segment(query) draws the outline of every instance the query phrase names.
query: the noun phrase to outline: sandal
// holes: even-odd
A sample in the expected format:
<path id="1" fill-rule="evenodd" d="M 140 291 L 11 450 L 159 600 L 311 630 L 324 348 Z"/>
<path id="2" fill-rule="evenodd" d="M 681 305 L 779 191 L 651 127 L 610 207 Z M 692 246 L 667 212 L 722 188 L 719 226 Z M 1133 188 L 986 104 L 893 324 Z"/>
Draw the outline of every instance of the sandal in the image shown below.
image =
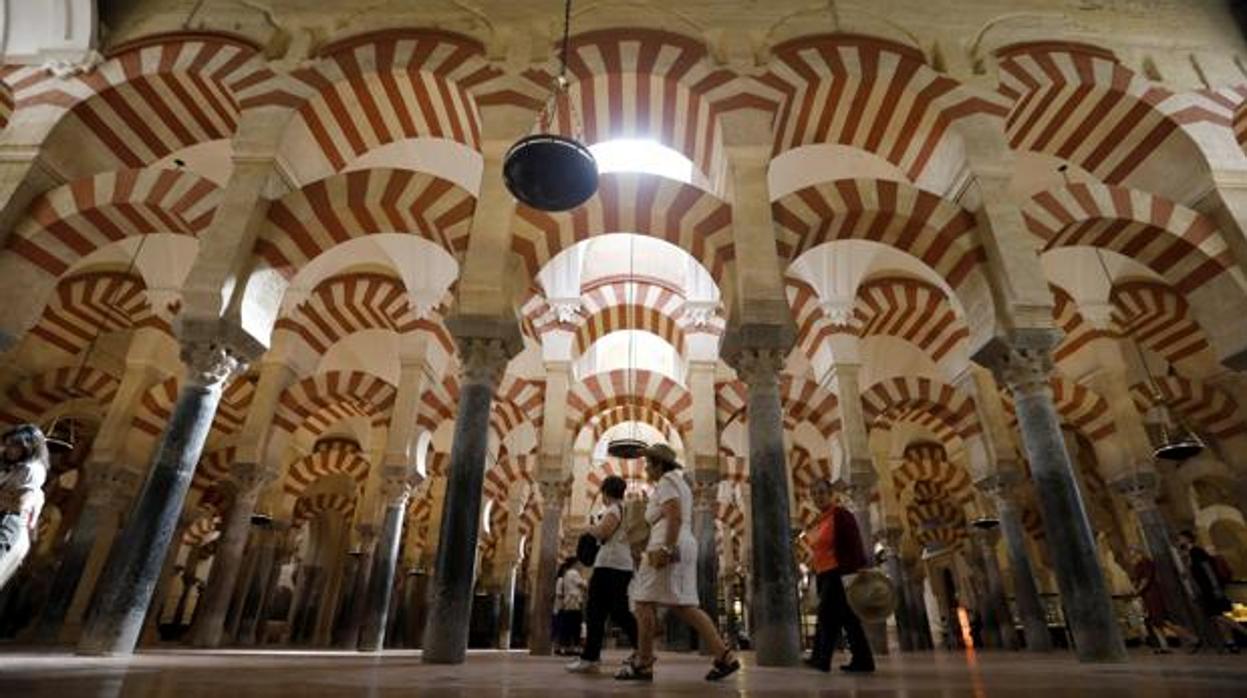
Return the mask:
<path id="1" fill-rule="evenodd" d="M 630 657 L 613 677 L 617 680 L 624 681 L 644 681 L 648 682 L 653 680 L 653 666 L 654 660 L 650 660 L 647 664 L 642 664 L 633 657 Z"/>
<path id="2" fill-rule="evenodd" d="M 741 668 L 741 664 L 738 658 L 728 649 L 720 657 L 715 660 L 711 669 L 705 677 L 707 681 L 718 681 L 736 672 Z"/>

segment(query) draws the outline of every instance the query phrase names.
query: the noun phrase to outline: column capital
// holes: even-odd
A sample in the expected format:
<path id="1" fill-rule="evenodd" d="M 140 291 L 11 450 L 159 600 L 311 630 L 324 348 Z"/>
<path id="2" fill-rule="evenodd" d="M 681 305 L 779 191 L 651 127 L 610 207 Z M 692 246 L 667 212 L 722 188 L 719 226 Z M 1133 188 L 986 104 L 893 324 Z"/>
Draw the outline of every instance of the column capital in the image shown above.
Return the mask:
<path id="1" fill-rule="evenodd" d="M 1015 393 L 1030 394 L 1050 389 L 1049 383 L 1054 367 L 1052 349 L 1061 338 L 1061 332 L 1053 328 L 1025 328 L 1011 331 L 1007 337 L 994 337 L 972 358 L 975 362 L 990 368 L 997 379 Z"/>
<path id="2" fill-rule="evenodd" d="M 263 487 L 277 478 L 277 473 L 260 463 L 242 462 L 236 462 L 231 465 L 230 472 L 230 479 L 239 494 L 258 494 Z"/>
<path id="3" fill-rule="evenodd" d="M 1011 470 L 999 470 L 995 473 L 974 482 L 975 487 L 988 496 L 998 501 L 1003 499 L 1011 501 L 1015 500 L 1019 493 L 1018 491 L 1023 477 L 1018 471 Z"/>
<path id="4" fill-rule="evenodd" d="M 1138 513 L 1157 509 L 1157 499 L 1160 484 L 1159 477 L 1154 471 L 1141 469 L 1136 472 L 1117 479 L 1109 483 L 1113 491 L 1125 497 L 1131 509 Z"/>
<path id="5" fill-rule="evenodd" d="M 236 323 L 217 317 L 180 316 L 176 322 L 175 330 L 181 344 L 180 357 L 187 367 L 188 380 L 204 387 L 220 385 L 246 370 L 248 364 L 262 355 L 267 350 L 265 346 Z"/>
<path id="6" fill-rule="evenodd" d="M 87 501 L 90 505 L 112 509 L 120 509 L 128 498 L 136 492 L 141 483 L 141 479 L 139 475 L 123 467 L 100 462 L 86 468 L 85 479 L 87 490 Z"/>
<path id="7" fill-rule="evenodd" d="M 717 478 L 713 480 L 696 477 L 692 484 L 692 489 L 694 505 L 695 510 L 704 510 L 708 509 L 712 510 L 717 506 L 718 486 L 719 482 Z"/>
<path id="8" fill-rule="evenodd" d="M 570 479 L 541 479 L 537 481 L 537 486 L 541 496 L 543 507 L 549 508 L 556 507 L 561 507 L 565 499 L 570 495 L 572 483 Z"/>
<path id="9" fill-rule="evenodd" d="M 414 488 L 410 478 L 405 468 L 387 468 L 384 473 L 380 490 L 382 499 L 387 507 L 404 507 Z"/>
<path id="10" fill-rule="evenodd" d="M 502 340 L 496 338 L 460 337 L 457 342 L 461 359 L 461 373 L 464 385 L 487 385 L 494 390 L 500 381 L 509 358 Z"/>
<path id="11" fill-rule="evenodd" d="M 785 363 L 785 353 L 778 348 L 754 347 L 742 347 L 729 355 L 725 355 L 725 359 L 737 372 L 741 380 L 751 387 L 757 387 L 771 385 L 777 386 L 779 374 Z"/>

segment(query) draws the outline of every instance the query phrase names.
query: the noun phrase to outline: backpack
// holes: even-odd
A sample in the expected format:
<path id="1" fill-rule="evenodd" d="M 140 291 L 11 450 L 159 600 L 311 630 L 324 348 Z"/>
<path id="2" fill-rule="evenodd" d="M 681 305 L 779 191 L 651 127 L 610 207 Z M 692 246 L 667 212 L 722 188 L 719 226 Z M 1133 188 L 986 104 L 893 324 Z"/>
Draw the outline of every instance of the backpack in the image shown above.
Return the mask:
<path id="1" fill-rule="evenodd" d="M 596 559 L 600 546 L 598 541 L 592 533 L 586 532 L 581 535 L 577 541 L 576 556 L 579 562 L 587 567 L 592 567 Z"/>
<path id="2" fill-rule="evenodd" d="M 629 545 L 634 548 L 642 546 L 648 543 L 651 527 L 645 516 L 646 501 L 642 499 L 633 499 L 626 502 L 624 508 L 624 519 L 622 523 Z"/>
<path id="3" fill-rule="evenodd" d="M 1223 586 L 1233 581 L 1233 573 L 1226 559 L 1220 555 L 1211 555 L 1211 565 L 1215 576 L 1218 582 Z"/>

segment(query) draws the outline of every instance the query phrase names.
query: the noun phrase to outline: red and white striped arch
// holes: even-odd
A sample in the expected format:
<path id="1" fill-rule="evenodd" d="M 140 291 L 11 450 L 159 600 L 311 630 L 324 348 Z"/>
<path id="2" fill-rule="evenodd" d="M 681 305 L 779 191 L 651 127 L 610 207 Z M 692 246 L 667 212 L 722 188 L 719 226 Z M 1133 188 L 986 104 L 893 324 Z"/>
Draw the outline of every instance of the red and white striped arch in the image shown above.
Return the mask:
<path id="1" fill-rule="evenodd" d="M 441 381 L 428 387 L 420 398 L 420 407 L 418 411 L 417 424 L 430 432 L 436 432 L 442 423 L 454 420 L 457 408 L 459 392 L 458 379 L 451 373 L 443 377 Z"/>
<path id="2" fill-rule="evenodd" d="M 42 71 L 10 75 L 18 110 L 47 107 L 67 115 L 61 118 L 54 136 L 81 149 L 99 145 L 111 161 L 98 169 L 140 168 L 181 149 L 210 141 L 233 138 L 246 91 L 260 89 L 273 76 L 255 45 L 242 38 L 222 33 L 198 31 L 145 37 L 116 47 L 106 61 L 97 68 L 61 81 Z"/>
<path id="3" fill-rule="evenodd" d="M 211 489 L 228 480 L 236 457 L 236 449 L 233 445 L 212 450 L 202 455 L 196 467 L 191 484 L 191 488 L 202 493 Z"/>
<path id="4" fill-rule="evenodd" d="M 651 138 L 681 153 L 712 181 L 724 166 L 718 115 L 733 104 L 723 101 L 732 95 L 735 73 L 714 66 L 702 41 L 663 30 L 640 28 L 613 28 L 578 34 L 571 38 L 568 55 L 569 99 L 558 101 L 550 127 L 551 132 L 583 138 L 589 144 L 620 138 Z M 554 81 L 554 66 L 524 72 L 531 96 L 513 95 L 510 101 L 536 109 L 543 105 Z"/>
<path id="5" fill-rule="evenodd" d="M 496 501 L 493 513 L 497 515 L 499 511 L 506 512 L 506 500 L 513 486 L 519 483 L 533 483 L 538 464 L 538 456 L 534 454 L 515 455 L 504 453 L 493 464 L 488 467 L 485 474 L 484 491 L 485 496 Z"/>
<path id="6" fill-rule="evenodd" d="M 1219 440 L 1247 434 L 1247 426 L 1238 415 L 1239 404 L 1223 390 L 1201 382 L 1174 375 L 1155 377 L 1151 384 L 1141 382 L 1131 387 L 1131 393 L 1137 408 L 1143 413 L 1157 406 L 1164 406 L 1174 409 L 1201 432 Z"/>
<path id="7" fill-rule="evenodd" d="M 161 233 L 198 237 L 210 223 L 219 199 L 219 190 L 213 183 L 189 172 L 177 170 L 120 170 L 75 181 L 44 193 L 33 201 L 7 243 L 9 249 L 50 275 L 60 277 L 76 262 L 97 249 L 132 236 Z"/>
<path id="8" fill-rule="evenodd" d="M 242 429 L 254 397 L 258 381 L 258 373 L 251 372 L 236 377 L 224 388 L 213 423 L 213 432 L 223 436 L 231 436 L 237 433 Z"/>
<path id="9" fill-rule="evenodd" d="M 258 104 L 280 104 L 297 108 L 295 129 L 309 136 L 329 171 L 340 172 L 361 155 L 389 143 L 422 137 L 448 139 L 479 151 L 481 135 L 480 117 L 474 93 L 502 72 L 486 63 L 483 44 L 471 38 L 436 29 L 396 29 L 365 34 L 335 42 L 318 50 L 316 63 L 291 71 L 294 93 L 270 93 L 254 101 Z M 306 152 L 290 153 L 301 158 L 309 157 Z"/>
<path id="10" fill-rule="evenodd" d="M 941 289 L 927 282 L 907 277 L 891 276 L 869 280 L 859 287 L 854 307 L 854 324 L 860 337 L 890 336 L 905 340 L 920 348 L 936 362 L 940 361 L 956 348 L 969 340 L 969 330 L 965 322 L 955 312 Z"/>
<path id="11" fill-rule="evenodd" d="M 916 501 L 906 509 L 906 520 L 917 543 L 921 546 L 953 546 L 968 535 L 967 524 L 964 511 L 944 498 Z"/>
<path id="12" fill-rule="evenodd" d="M 266 264 L 288 278 L 309 262 L 335 246 L 363 236 L 388 233 L 407 233 L 428 240 L 458 259 L 466 251 L 470 225 L 476 202 L 470 193 L 449 181 L 432 175 L 405 170 L 369 169 L 346 172 L 313 182 L 273 202 L 268 209 L 267 222 L 256 241 L 255 252 Z"/>
<path id="13" fill-rule="evenodd" d="M 343 521 L 350 522 L 354 515 L 356 507 L 356 497 L 339 494 L 329 494 L 323 493 L 301 498 L 295 504 L 292 517 L 292 526 L 297 528 L 310 521 L 323 515 L 340 515 Z"/>
<path id="14" fill-rule="evenodd" d="M 1078 182 L 1036 194 L 1023 208 L 1023 217 L 1029 230 L 1045 241 L 1045 250 L 1069 246 L 1090 246 L 1108 249 L 1134 259 L 1162 276 L 1179 292 L 1185 294 L 1197 289 L 1233 266 L 1233 258 L 1214 221 L 1207 216 L 1156 195 L 1136 190 L 1090 182 Z"/>
<path id="15" fill-rule="evenodd" d="M 589 429 L 594 443 L 601 439 L 608 430 L 619 425 L 629 423 L 642 423 L 651 426 L 660 433 L 669 436 L 673 432 L 678 432 L 674 424 L 667 419 L 662 411 L 649 407 L 630 404 L 609 408 L 596 414 L 586 422 L 582 429 Z"/>
<path id="16" fill-rule="evenodd" d="M 545 388 L 545 382 L 541 380 L 530 380 L 510 374 L 503 376 L 495 392 L 495 405 L 504 406 L 507 414 L 501 418 L 509 425 L 504 431 L 504 436 L 523 422 L 530 422 L 536 427 L 540 427 L 543 420 L 543 408 Z"/>
<path id="17" fill-rule="evenodd" d="M 628 484 L 627 493 L 632 495 L 647 494 L 653 489 L 645 474 L 645 459 L 621 460 L 613 458 L 601 462 L 589 470 L 586 476 L 586 482 L 590 498 L 597 498 L 600 487 L 607 477 L 616 476 L 623 478 Z"/>
<path id="18" fill-rule="evenodd" d="M 131 428 L 143 434 L 148 441 L 152 442 L 160 436 L 172 414 L 176 402 L 181 381 L 175 376 L 171 376 L 151 386 L 141 397 L 132 417 Z"/>
<path id="19" fill-rule="evenodd" d="M 1182 106 L 1165 104 L 1174 94 L 1122 65 L 1111 52 L 1094 46 L 1069 42 L 1038 42 L 1007 46 L 997 51 L 1000 70 L 1000 92 L 1014 103 L 1006 119 L 1006 134 L 1014 150 L 1040 152 L 1073 162 L 1109 184 L 1123 184 L 1169 141 L 1182 136 L 1182 123 L 1202 119 L 1201 110 L 1170 112 Z"/>
<path id="20" fill-rule="evenodd" d="M 0 68 L 0 133 L 3 133 L 11 119 L 14 111 L 16 107 L 15 100 L 11 86 L 4 79 L 15 70 L 21 70 L 13 66 L 7 66 L 4 68 Z"/>
<path id="21" fill-rule="evenodd" d="M 1063 332 L 1063 336 L 1052 352 L 1053 359 L 1058 363 L 1076 354 L 1083 348 L 1089 344 L 1103 338 L 1111 338 L 1117 335 L 1116 331 L 1095 327 L 1085 319 L 1079 311 L 1076 301 L 1062 288 L 1053 284 L 1048 284 L 1054 300 L 1053 311 L 1054 322 Z"/>
<path id="22" fill-rule="evenodd" d="M 382 378 L 360 371 L 331 371 L 307 378 L 288 388 L 281 394 L 273 419 L 274 428 L 290 434 L 304 427 L 315 435 L 332 426 L 336 422 L 356 416 L 365 417 L 375 426 L 387 426 L 396 396 L 396 389 Z"/>
<path id="23" fill-rule="evenodd" d="M 780 255 L 791 263 L 807 251 L 827 242 L 852 239 L 869 240 L 888 245 L 917 258 L 933 269 L 955 289 L 960 287 L 971 273 L 986 262 L 985 252 L 973 234 L 976 224 L 974 217 L 959 206 L 936 195 L 904 183 L 875 179 L 846 179 L 820 183 L 785 195 L 771 205 L 777 226 L 777 244 Z"/>
<path id="24" fill-rule="evenodd" d="M 810 144 L 835 144 L 855 147 L 875 154 L 899 168 L 912 181 L 917 181 L 942 152 L 952 150 L 950 126 L 957 119 L 981 112 L 1002 117 L 1008 109 L 989 98 L 972 95 L 957 82 L 927 66 L 920 50 L 876 37 L 842 33 L 798 38 L 776 46 L 770 70 L 757 80 L 779 98 L 774 154 Z"/>
<path id="25" fill-rule="evenodd" d="M 658 280 L 609 278 L 596 281 L 582 288 L 580 318 L 576 328 L 574 350 L 577 355 L 587 350 L 594 342 L 611 333 L 622 330 L 639 330 L 653 333 L 668 342 L 682 355 L 686 354 L 685 331 L 679 319 L 683 315 L 684 297 L 680 290 Z"/>
<path id="26" fill-rule="evenodd" d="M 685 388 L 666 376 L 646 370 L 615 370 L 588 376 L 574 384 L 568 394 L 567 411 L 567 427 L 573 435 L 577 434 L 597 415 L 613 408 L 632 406 L 651 409 L 659 413 L 681 433 L 686 434 L 691 427 L 692 398 Z"/>
<path id="27" fill-rule="evenodd" d="M 1203 331 L 1191 316 L 1189 304 L 1184 297 L 1171 288 L 1156 282 L 1139 280 L 1119 283 L 1113 287 L 1110 298 L 1114 306 L 1114 320 L 1121 330 L 1172 364 L 1177 364 L 1210 351 L 1210 345 Z"/>
<path id="28" fill-rule="evenodd" d="M 896 493 L 902 493 L 921 483 L 928 483 L 949 496 L 954 502 L 963 503 L 972 498 L 973 494 L 971 479 L 966 470 L 950 461 L 943 445 L 930 442 L 919 442 L 908 445 L 904 450 L 902 465 L 892 473 Z"/>
<path id="29" fill-rule="evenodd" d="M 838 432 L 841 426 L 837 397 L 816 383 L 805 378 L 785 373 L 779 377 L 780 395 L 785 428 L 790 430 L 802 423 L 808 423 L 826 439 Z M 716 383 L 716 421 L 721 431 L 734 421 L 738 420 L 747 424 L 747 388 L 742 380 Z"/>
<path id="30" fill-rule="evenodd" d="M 115 396 L 119 385 L 118 379 L 108 373 L 94 368 L 82 366 L 64 366 L 40 373 L 9 388 L 4 395 L 3 405 L 0 409 L 0 423 L 12 425 L 26 422 L 41 423 L 46 415 L 65 403 L 83 401 L 98 411 L 101 417 Z"/>
<path id="31" fill-rule="evenodd" d="M 205 513 L 194 520 L 186 529 L 181 540 L 182 544 L 192 547 L 198 547 L 212 541 L 215 537 L 222 523 L 222 516 L 214 510 Z"/>
<path id="32" fill-rule="evenodd" d="M 831 336 L 837 334 L 856 335 L 857 331 L 851 320 L 848 324 L 841 324 L 830 318 L 822 306 L 818 291 L 807 282 L 790 274 L 785 276 L 785 289 L 797 329 L 796 342 L 808 358 L 813 359 Z"/>
<path id="33" fill-rule="evenodd" d="M 869 427 L 889 428 L 892 423 L 903 420 L 915 412 L 926 413 L 962 439 L 973 437 L 980 432 L 980 426 L 976 418 L 973 400 L 955 387 L 927 377 L 899 376 L 879 382 L 862 392 L 863 410 Z"/>
<path id="34" fill-rule="evenodd" d="M 1235 90 L 1236 101 L 1228 105 L 1232 111 L 1232 127 L 1236 140 L 1247 155 L 1247 86 L 1238 86 Z"/>
<path id="35" fill-rule="evenodd" d="M 648 174 L 616 172 L 600 175 L 598 192 L 584 204 L 569 212 L 546 213 L 519 204 L 513 229 L 512 250 L 521 257 L 530 276 L 535 276 L 545 264 L 560 252 L 596 235 L 615 233 L 633 233 L 657 238 L 678 246 L 699 261 L 715 278 L 719 278 L 734 257 L 730 205 L 710 193 L 691 185 Z"/>
<path id="36" fill-rule="evenodd" d="M 1116 432 L 1116 426 L 1109 409 L 1107 401 L 1098 393 L 1063 376 L 1054 375 L 1050 380 L 1055 406 L 1064 423 L 1093 442 L 1110 436 Z M 1005 390 L 1001 393 L 1006 411 L 1010 414 L 1010 424 L 1016 427 L 1017 419 L 1012 398 Z"/>
<path id="37" fill-rule="evenodd" d="M 420 331 L 428 332 L 448 354 L 455 354 L 455 343 L 449 332 L 435 313 L 421 319 L 412 307 L 402 280 L 392 275 L 366 272 L 357 272 L 332 277 L 321 282 L 306 300 L 297 305 L 288 315 L 278 320 L 274 329 L 290 331 L 302 338 L 315 353 L 322 354 L 336 343 L 357 332 L 372 329 L 389 330 L 401 335 Z"/>
<path id="38" fill-rule="evenodd" d="M 109 333 L 147 327 L 172 335 L 169 323 L 154 313 L 146 296 L 146 285 L 140 276 L 121 272 L 108 271 L 77 274 L 61 280 L 38 322 L 30 331 L 32 335 L 70 354 L 76 354 L 85 348 L 97 337 Z"/>
<path id="39" fill-rule="evenodd" d="M 313 452 L 293 463 L 288 470 L 283 486 L 284 492 L 300 499 L 309 487 L 322 478 L 338 475 L 346 476 L 361 488 L 366 480 L 370 469 L 370 464 L 357 443 L 348 439 L 323 439 L 315 445 Z"/>

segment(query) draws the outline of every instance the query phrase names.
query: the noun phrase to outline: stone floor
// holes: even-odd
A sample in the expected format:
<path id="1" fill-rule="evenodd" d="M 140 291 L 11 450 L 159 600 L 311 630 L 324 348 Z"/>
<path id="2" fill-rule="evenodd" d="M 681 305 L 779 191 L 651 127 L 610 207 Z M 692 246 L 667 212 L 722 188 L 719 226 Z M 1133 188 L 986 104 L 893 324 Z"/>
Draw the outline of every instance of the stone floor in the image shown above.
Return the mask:
<path id="1" fill-rule="evenodd" d="M 1247 657 L 1134 654 L 1128 665 L 1083 666 L 1064 653 L 1042 658 L 1021 654 L 928 654 L 884 657 L 878 673 L 868 677 L 820 674 L 804 669 L 764 669 L 752 666 L 752 656 L 745 655 L 746 667 L 739 675 L 716 685 L 702 681 L 706 661 L 695 656 L 661 655 L 656 680 L 652 685 L 623 684 L 606 677 L 571 676 L 562 671 L 562 659 L 529 657 L 522 653 L 472 652 L 466 665 L 454 667 L 422 665 L 418 652 L 389 652 L 379 655 L 328 652 L 188 651 L 149 651 L 128 660 L 81 658 L 63 654 L 34 654 L 0 649 L 0 696 L 7 698 L 238 698 L 254 696 L 259 698 L 366 696 L 486 696 L 561 698 L 570 695 L 741 695 L 794 696 L 821 695 L 935 697 L 1041 696 L 1047 698 L 1139 696 L 1230 696 L 1247 694 Z"/>

